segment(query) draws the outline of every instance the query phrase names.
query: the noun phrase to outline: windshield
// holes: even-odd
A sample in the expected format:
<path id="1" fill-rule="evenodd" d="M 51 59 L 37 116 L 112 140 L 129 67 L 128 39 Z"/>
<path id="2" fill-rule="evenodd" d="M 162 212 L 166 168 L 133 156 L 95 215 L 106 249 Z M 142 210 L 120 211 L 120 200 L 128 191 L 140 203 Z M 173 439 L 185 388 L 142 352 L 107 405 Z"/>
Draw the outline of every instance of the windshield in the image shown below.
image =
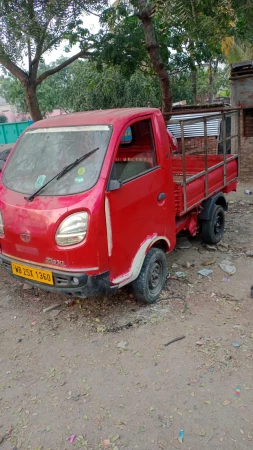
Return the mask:
<path id="1" fill-rule="evenodd" d="M 111 126 L 105 125 L 95 125 L 93 126 L 59 127 L 55 128 L 45 128 L 28 130 L 22 137 L 8 163 L 3 175 L 2 181 L 7 188 L 25 194 L 30 194 L 44 185 L 63 168 L 95 148 L 99 147 L 99 149 L 67 173 L 61 179 L 56 179 L 45 188 L 42 195 L 64 195 L 73 194 L 85 191 L 94 186 L 98 179 L 109 142 L 112 130 Z"/>

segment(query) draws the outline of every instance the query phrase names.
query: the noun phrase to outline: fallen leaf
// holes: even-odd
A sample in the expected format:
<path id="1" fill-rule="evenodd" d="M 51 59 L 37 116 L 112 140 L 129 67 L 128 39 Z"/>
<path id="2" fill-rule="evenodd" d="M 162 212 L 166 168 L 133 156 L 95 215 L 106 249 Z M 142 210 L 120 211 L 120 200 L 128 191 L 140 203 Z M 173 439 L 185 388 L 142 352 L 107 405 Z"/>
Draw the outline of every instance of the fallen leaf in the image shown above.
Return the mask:
<path id="1" fill-rule="evenodd" d="M 119 434 L 117 434 L 112 437 L 112 442 L 115 442 L 120 439 L 120 438 Z"/>
<path id="2" fill-rule="evenodd" d="M 200 428 L 199 436 L 204 437 L 206 433 L 204 429 L 202 428 Z"/>
<path id="3" fill-rule="evenodd" d="M 195 396 L 195 393 L 193 392 L 192 391 L 190 395 L 193 397 Z"/>
<path id="4" fill-rule="evenodd" d="M 209 405 L 213 402 L 210 401 L 205 401 L 204 403 Z"/>
<path id="5" fill-rule="evenodd" d="M 154 407 L 150 407 L 150 411 L 154 411 L 156 409 Z"/>
<path id="6" fill-rule="evenodd" d="M 17 409 L 15 413 L 15 415 L 20 413 L 21 412 L 23 408 L 21 407 Z"/>
<path id="7" fill-rule="evenodd" d="M 104 447 L 109 446 L 111 445 L 111 444 L 110 440 L 103 440 L 102 442 L 103 446 L 106 446 Z"/>
<path id="8" fill-rule="evenodd" d="M 89 416 L 85 415 L 83 416 L 84 420 L 88 420 L 88 417 Z"/>
<path id="9" fill-rule="evenodd" d="M 230 404 L 232 402 L 228 400 L 225 400 L 223 403 L 224 406 L 226 406 Z"/>
<path id="10" fill-rule="evenodd" d="M 52 430 L 52 427 L 51 426 L 47 426 L 46 429 L 47 433 L 48 432 Z"/>
<path id="11" fill-rule="evenodd" d="M 128 344 L 128 342 L 124 341 L 122 341 L 118 343 L 117 346 L 118 348 L 122 349 L 126 349 L 126 348 Z"/>
<path id="12" fill-rule="evenodd" d="M 202 262 L 203 267 L 204 266 L 207 266 L 215 264 L 216 260 L 214 259 L 208 259 Z"/>

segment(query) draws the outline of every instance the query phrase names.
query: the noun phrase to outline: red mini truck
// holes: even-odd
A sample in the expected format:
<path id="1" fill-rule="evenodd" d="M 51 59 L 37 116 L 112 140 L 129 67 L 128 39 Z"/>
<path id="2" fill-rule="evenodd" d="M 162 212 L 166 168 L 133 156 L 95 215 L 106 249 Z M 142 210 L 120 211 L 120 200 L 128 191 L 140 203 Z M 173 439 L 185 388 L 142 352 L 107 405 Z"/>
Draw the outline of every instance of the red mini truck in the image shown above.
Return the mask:
<path id="1" fill-rule="evenodd" d="M 221 240 L 224 229 L 224 211 L 228 208 L 224 194 L 236 189 L 238 170 L 238 155 L 213 155 L 206 158 L 202 155 L 172 155 L 171 142 L 160 110 L 148 108 L 133 108 L 86 112 L 61 116 L 36 122 L 26 130 L 14 147 L 4 168 L 1 181 L 0 212 L 0 231 L 1 261 L 4 268 L 17 279 L 48 291 L 84 298 L 111 292 L 130 283 L 137 298 L 145 302 L 152 303 L 158 298 L 165 284 L 167 273 L 166 254 L 175 248 L 177 233 L 187 229 L 192 236 L 201 231 L 205 242 L 216 244 Z"/>

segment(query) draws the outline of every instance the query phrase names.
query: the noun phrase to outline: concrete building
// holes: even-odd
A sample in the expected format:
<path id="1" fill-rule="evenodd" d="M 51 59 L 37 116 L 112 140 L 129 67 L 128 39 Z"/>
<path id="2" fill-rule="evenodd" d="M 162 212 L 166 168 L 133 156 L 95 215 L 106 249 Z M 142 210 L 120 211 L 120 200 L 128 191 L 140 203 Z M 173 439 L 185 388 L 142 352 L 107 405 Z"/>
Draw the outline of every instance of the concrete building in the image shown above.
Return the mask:
<path id="1" fill-rule="evenodd" d="M 231 71 L 231 106 L 241 108 L 241 151 L 241 178 L 247 178 L 252 177 L 253 167 L 253 61 L 243 61 L 243 62 L 232 64 Z"/>

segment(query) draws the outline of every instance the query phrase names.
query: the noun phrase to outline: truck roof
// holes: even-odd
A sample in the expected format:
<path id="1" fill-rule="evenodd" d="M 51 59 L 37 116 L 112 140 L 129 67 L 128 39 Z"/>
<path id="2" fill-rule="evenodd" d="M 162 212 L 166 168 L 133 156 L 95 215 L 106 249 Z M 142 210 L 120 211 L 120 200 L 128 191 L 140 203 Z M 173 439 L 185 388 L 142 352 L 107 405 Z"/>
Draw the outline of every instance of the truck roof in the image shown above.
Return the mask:
<path id="1" fill-rule="evenodd" d="M 112 124 L 113 125 L 115 121 L 120 122 L 126 123 L 126 121 L 129 121 L 138 117 L 143 116 L 154 113 L 161 113 L 159 109 L 153 108 L 123 108 L 119 109 L 97 110 L 93 111 L 81 112 L 70 114 L 61 115 L 54 117 L 42 120 L 34 123 L 30 128 L 43 128 L 48 127 L 71 126 L 85 125 L 108 124 Z"/>

